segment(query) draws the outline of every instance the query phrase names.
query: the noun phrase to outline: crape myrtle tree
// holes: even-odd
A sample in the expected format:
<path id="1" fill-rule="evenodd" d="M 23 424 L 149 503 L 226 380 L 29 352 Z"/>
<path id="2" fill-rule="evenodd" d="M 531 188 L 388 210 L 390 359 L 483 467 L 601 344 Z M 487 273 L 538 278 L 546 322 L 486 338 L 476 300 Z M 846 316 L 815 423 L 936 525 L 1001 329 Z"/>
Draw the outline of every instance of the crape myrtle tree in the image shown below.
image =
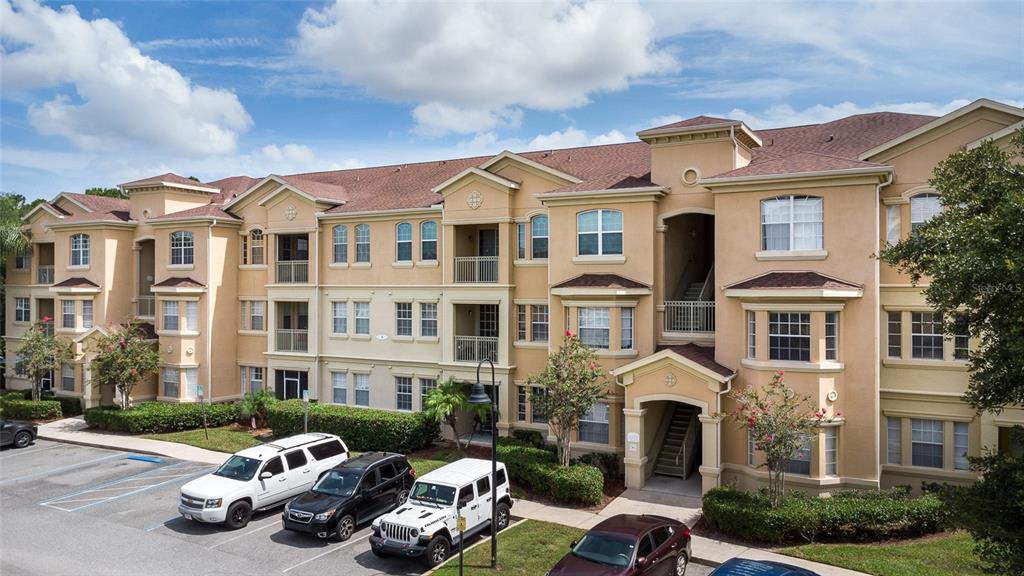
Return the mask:
<path id="1" fill-rule="evenodd" d="M 729 397 L 736 402 L 736 408 L 725 416 L 740 424 L 752 437 L 755 448 L 764 454 L 765 464 L 768 470 L 768 495 L 772 507 L 779 507 L 782 503 L 784 494 L 786 469 L 803 444 L 814 434 L 822 424 L 831 421 L 827 407 L 818 408 L 809 395 L 801 395 L 784 384 L 784 371 L 778 371 L 766 385 L 759 387 L 751 385 L 733 392 Z M 837 412 L 835 416 L 842 416 L 841 412 Z"/>
<path id="2" fill-rule="evenodd" d="M 59 370 L 62 364 L 69 361 L 72 357 L 72 344 L 68 340 L 53 335 L 52 326 L 48 326 L 53 320 L 48 316 L 32 324 L 25 333 L 22 345 L 18 352 L 18 358 L 32 382 L 32 400 L 39 400 L 41 395 L 41 382 L 43 377 L 52 371 Z"/>
<path id="3" fill-rule="evenodd" d="M 159 354 L 156 343 L 150 340 L 139 322 L 132 321 L 126 324 L 115 327 L 108 333 L 101 332 L 95 343 L 95 355 L 90 365 L 93 383 L 101 387 L 110 386 L 121 393 L 121 409 L 129 409 L 131 393 L 137 385 L 156 372 L 159 362 Z"/>
<path id="4" fill-rule="evenodd" d="M 590 410 L 593 405 L 606 396 L 607 372 L 598 363 L 595 353 L 570 331 L 566 331 L 562 345 L 549 356 L 547 364 L 541 372 L 529 378 L 529 383 L 540 388 L 534 390 L 531 400 L 539 412 L 547 418 L 549 428 L 557 440 L 559 461 L 564 466 L 570 465 L 571 435 L 579 429 L 580 419 Z"/>

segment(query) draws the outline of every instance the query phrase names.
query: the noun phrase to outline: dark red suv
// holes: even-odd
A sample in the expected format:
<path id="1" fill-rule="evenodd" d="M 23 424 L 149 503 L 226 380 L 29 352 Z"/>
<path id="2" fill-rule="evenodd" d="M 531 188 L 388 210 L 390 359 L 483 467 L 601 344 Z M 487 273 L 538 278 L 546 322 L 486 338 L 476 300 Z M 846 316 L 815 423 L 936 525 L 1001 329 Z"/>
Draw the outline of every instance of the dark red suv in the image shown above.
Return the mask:
<path id="1" fill-rule="evenodd" d="M 685 574 L 691 553 L 690 544 L 690 530 L 685 524 L 669 518 L 650 515 L 617 515 L 598 524 L 571 546 L 570 551 L 547 575 L 554 576 L 681 576 Z"/>

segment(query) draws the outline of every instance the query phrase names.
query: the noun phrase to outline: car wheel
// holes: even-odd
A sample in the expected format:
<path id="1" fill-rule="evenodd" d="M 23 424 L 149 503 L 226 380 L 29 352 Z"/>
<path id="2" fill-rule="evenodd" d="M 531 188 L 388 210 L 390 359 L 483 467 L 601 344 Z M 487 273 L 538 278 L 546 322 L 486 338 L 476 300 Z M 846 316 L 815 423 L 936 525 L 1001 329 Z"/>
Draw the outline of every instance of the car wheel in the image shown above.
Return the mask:
<path id="1" fill-rule="evenodd" d="M 251 518 L 252 512 L 251 506 L 245 501 L 234 502 L 228 509 L 225 522 L 225 526 L 231 530 L 235 530 L 243 528 L 247 525 Z"/>
<path id="2" fill-rule="evenodd" d="M 401 506 L 407 502 L 409 491 L 404 489 L 399 491 L 396 497 L 396 501 L 395 506 L 396 508 Z"/>
<path id="3" fill-rule="evenodd" d="M 679 554 L 676 563 L 675 576 L 685 576 L 686 571 L 688 564 L 688 559 L 686 554 Z"/>
<path id="4" fill-rule="evenodd" d="M 335 534 L 335 539 L 340 542 L 346 541 L 351 537 L 355 530 L 355 521 L 352 515 L 346 515 L 339 520 Z"/>
<path id="5" fill-rule="evenodd" d="M 27 431 L 21 431 L 16 434 L 14 438 L 13 443 L 16 448 L 23 448 L 28 446 L 32 441 L 32 434 Z"/>
<path id="6" fill-rule="evenodd" d="M 442 535 L 433 539 L 430 543 L 423 557 L 424 562 L 428 568 L 433 568 L 443 563 L 448 557 L 450 550 L 450 544 L 447 538 Z"/>
<path id="7" fill-rule="evenodd" d="M 508 527 L 510 520 L 510 508 L 505 502 L 499 502 L 496 508 L 495 513 L 497 531 L 501 531 Z"/>

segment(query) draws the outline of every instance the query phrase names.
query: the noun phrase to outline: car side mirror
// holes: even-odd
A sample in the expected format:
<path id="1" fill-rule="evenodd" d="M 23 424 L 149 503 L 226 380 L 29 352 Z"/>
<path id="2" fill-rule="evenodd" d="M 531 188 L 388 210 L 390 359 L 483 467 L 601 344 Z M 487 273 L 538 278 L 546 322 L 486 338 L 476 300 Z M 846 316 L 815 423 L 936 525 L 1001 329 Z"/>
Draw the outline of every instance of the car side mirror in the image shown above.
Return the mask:
<path id="1" fill-rule="evenodd" d="M 270 478 L 274 475 L 270 472 L 264 471 L 259 475 L 259 479 L 261 480 L 265 480 Z"/>
<path id="2" fill-rule="evenodd" d="M 647 562 L 647 557 L 638 557 L 636 561 L 636 567 L 641 568 L 645 566 Z"/>
<path id="3" fill-rule="evenodd" d="M 570 543 L 569 548 L 571 550 L 573 550 L 576 546 L 578 544 L 578 540 L 575 540 Z"/>

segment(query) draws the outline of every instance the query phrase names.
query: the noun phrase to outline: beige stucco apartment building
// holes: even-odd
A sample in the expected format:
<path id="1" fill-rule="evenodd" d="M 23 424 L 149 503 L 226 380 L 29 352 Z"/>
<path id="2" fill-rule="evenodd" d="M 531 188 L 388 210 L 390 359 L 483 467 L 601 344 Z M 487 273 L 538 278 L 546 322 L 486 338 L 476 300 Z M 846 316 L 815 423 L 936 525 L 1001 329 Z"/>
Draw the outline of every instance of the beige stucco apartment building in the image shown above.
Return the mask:
<path id="1" fill-rule="evenodd" d="M 50 315 L 59 334 L 76 342 L 76 358 L 45 383 L 59 395 L 81 396 L 88 406 L 112 402 L 114 392 L 90 385 L 91 336 L 134 315 L 150 323 L 159 344 L 161 371 L 133 400 L 194 401 L 200 388 L 213 401 L 237 400 L 244 392 L 266 387 L 286 399 L 307 394 L 318 401 L 417 412 L 426 393 L 444 378 L 473 382 L 478 360 L 493 359 L 500 393 L 499 430 L 547 428 L 531 404 L 530 378 L 570 330 L 594 348 L 610 372 L 608 397 L 589 412 L 578 435 L 577 450 L 621 453 L 629 486 L 643 486 L 654 473 L 705 489 L 724 484 L 752 486 L 765 476 L 745 431 L 715 415 L 730 409 L 729 390 L 764 383 L 782 369 L 789 384 L 843 415 L 817 432 L 791 467 L 791 483 L 812 490 L 972 480 L 965 458 L 987 447 L 1009 449 L 1005 428 L 1024 421 L 1024 409 L 1010 406 L 998 415 L 978 415 L 959 399 L 968 382 L 965 336 L 943 334 L 917 287 L 872 256 L 941 209 L 927 181 L 935 164 L 957 149 L 990 137 L 1004 144 L 1024 117 L 1024 110 L 982 99 L 940 118 L 892 113 L 861 114 L 823 124 L 755 131 L 738 121 L 703 116 L 639 132 L 637 142 L 264 178 L 237 176 L 203 184 L 170 173 L 123 184 L 128 201 L 64 193 L 26 217 L 33 251 L 9 260 L 6 338 L 13 359 L 30 322 Z M 12 361 L 6 375 L 14 388 L 29 385 Z"/>

